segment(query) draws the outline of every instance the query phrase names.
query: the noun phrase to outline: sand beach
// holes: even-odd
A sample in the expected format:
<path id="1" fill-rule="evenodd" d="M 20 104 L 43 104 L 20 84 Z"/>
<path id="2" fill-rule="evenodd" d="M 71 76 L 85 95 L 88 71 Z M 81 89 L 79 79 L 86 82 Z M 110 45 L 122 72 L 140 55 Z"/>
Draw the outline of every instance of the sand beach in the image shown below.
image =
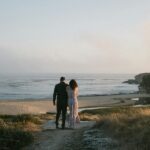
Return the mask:
<path id="1" fill-rule="evenodd" d="M 43 114 L 49 112 L 55 113 L 56 112 L 56 108 L 57 107 L 53 106 L 52 99 L 27 99 L 23 100 L 0 100 L 0 114 L 7 114 L 11 115 L 22 114 Z M 83 96 L 78 98 L 79 100 L 79 109 L 82 108 L 101 107 L 109 107 L 127 105 L 134 105 L 135 101 L 131 99 L 135 98 L 146 97 L 150 97 L 150 94 L 125 94 L 123 95 L 118 95 L 100 96 Z"/>

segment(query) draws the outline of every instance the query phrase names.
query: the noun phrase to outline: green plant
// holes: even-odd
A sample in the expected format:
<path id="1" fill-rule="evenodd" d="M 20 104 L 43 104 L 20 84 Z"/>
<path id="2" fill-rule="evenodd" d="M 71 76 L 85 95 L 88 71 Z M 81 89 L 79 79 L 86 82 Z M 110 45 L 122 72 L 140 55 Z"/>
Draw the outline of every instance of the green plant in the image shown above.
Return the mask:
<path id="1" fill-rule="evenodd" d="M 139 87 L 143 89 L 148 93 L 150 93 L 150 75 L 145 75 L 142 80 L 142 82 L 141 82 Z"/>
<path id="2" fill-rule="evenodd" d="M 0 148 L 4 149 L 19 150 L 23 147 L 33 142 L 33 135 L 29 132 L 24 131 L 16 129 L 8 128 L 0 128 Z"/>
<path id="3" fill-rule="evenodd" d="M 129 107 L 117 107 L 115 108 L 108 108 L 104 109 L 90 110 L 82 111 L 80 114 L 80 115 L 84 115 L 85 118 L 89 116 L 89 114 L 92 119 L 92 116 L 97 114 L 98 117 L 99 115 L 99 119 L 94 127 L 95 128 L 102 130 L 107 134 L 112 137 L 117 139 L 120 143 L 121 146 L 126 146 L 125 150 L 126 149 L 130 149 L 135 150 L 140 149 L 138 150 L 145 149 L 150 149 L 150 107 L 143 107 L 139 108 Z"/>
<path id="4" fill-rule="evenodd" d="M 0 118 L 6 121 L 7 122 L 23 122 L 21 123 L 31 122 L 36 124 L 40 124 L 41 123 L 40 118 L 35 116 L 36 115 L 25 114 L 21 114 L 23 115 L 0 115 Z"/>

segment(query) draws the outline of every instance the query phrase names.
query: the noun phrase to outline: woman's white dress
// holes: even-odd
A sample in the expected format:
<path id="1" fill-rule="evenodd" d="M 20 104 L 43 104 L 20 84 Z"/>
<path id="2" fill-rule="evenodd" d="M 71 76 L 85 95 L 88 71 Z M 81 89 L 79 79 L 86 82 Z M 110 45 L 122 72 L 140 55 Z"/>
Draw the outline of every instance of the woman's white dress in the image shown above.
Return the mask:
<path id="1" fill-rule="evenodd" d="M 78 113 L 78 98 L 77 100 L 78 94 L 78 88 L 77 88 L 74 90 L 73 90 L 69 87 L 67 88 L 68 98 L 69 112 L 69 127 L 73 128 L 77 125 L 75 124 L 80 122 L 80 119 Z"/>

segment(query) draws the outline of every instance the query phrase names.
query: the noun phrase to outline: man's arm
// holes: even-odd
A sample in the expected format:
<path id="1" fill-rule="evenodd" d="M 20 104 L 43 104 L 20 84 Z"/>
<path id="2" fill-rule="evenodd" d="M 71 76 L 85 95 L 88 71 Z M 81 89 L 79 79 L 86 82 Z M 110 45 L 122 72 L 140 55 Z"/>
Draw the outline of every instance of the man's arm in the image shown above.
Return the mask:
<path id="1" fill-rule="evenodd" d="M 55 105 L 56 98 L 57 94 L 57 87 L 55 86 L 53 94 L 53 105 Z"/>

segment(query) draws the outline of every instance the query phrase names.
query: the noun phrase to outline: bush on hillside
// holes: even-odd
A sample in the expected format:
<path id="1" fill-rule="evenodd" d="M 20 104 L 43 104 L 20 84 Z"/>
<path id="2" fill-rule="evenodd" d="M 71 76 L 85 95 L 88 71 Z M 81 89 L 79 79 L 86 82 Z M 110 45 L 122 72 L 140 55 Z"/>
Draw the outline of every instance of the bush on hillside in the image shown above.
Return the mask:
<path id="1" fill-rule="evenodd" d="M 141 81 L 139 88 L 140 86 L 140 90 L 141 89 L 147 93 L 150 93 L 150 75 L 145 75 L 142 80 L 142 83 Z"/>
<path id="2" fill-rule="evenodd" d="M 23 147 L 33 142 L 33 135 L 29 132 L 24 131 L 16 129 L 8 128 L 0 128 L 0 147 L 3 149 L 19 150 Z"/>

